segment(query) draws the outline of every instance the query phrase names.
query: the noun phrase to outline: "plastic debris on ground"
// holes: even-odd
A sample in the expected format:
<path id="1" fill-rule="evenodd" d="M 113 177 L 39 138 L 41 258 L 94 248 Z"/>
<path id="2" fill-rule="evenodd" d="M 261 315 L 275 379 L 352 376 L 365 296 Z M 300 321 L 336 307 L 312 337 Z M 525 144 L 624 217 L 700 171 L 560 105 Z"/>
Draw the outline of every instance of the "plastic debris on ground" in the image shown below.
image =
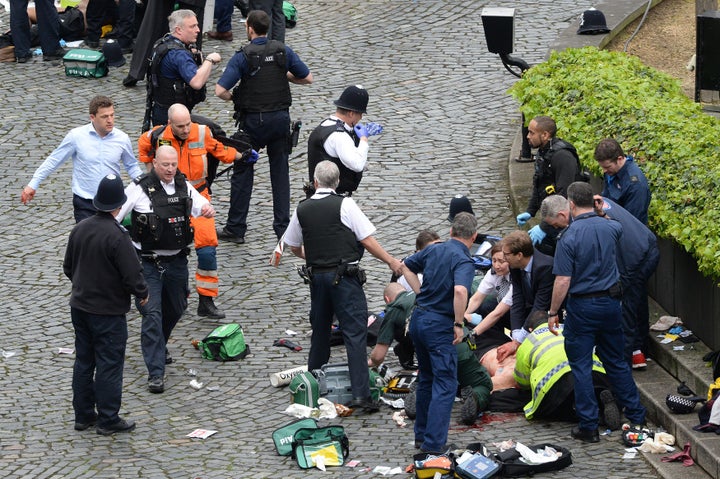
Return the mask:
<path id="1" fill-rule="evenodd" d="M 405 417 L 406 418 L 407 417 L 404 412 L 405 411 L 396 411 L 392 416 L 393 421 L 400 427 L 402 428 L 406 427 Z"/>
<path id="2" fill-rule="evenodd" d="M 203 383 L 198 381 L 197 379 L 192 379 L 189 383 L 189 385 L 193 388 L 197 390 L 201 389 L 203 387 Z"/>
<path id="3" fill-rule="evenodd" d="M 295 403 L 289 405 L 284 411 L 284 413 L 300 418 L 307 418 L 309 417 L 331 419 L 337 417 L 338 415 L 334 404 L 325 398 L 321 398 L 318 400 L 319 408 L 310 408 L 310 407 Z"/>
<path id="4" fill-rule="evenodd" d="M 58 350 L 58 354 L 66 354 L 70 355 L 75 353 L 73 352 L 75 352 L 73 348 L 67 348 L 59 347 Z M 3 352 L 3 357 L 4 355 L 4 350 Z"/>
<path id="5" fill-rule="evenodd" d="M 7 359 L 15 355 L 16 353 L 13 351 L 7 351 L 3 349 L 1 353 L 3 358 Z"/>
<path id="6" fill-rule="evenodd" d="M 186 435 L 186 437 L 195 438 L 205 439 L 218 432 L 214 430 L 199 429 L 197 429 Z"/>
<path id="7" fill-rule="evenodd" d="M 657 331 L 665 331 L 669 329 L 674 326 L 682 324 L 682 320 L 678 317 L 670 316 L 661 316 L 656 323 L 650 326 L 650 330 Z"/>
<path id="8" fill-rule="evenodd" d="M 538 449 L 534 451 L 520 442 L 517 442 L 515 448 L 517 452 L 521 454 L 523 461 L 529 464 L 542 464 L 557 461 L 559 455 L 558 451 L 548 445 L 543 449 Z"/>
<path id="9" fill-rule="evenodd" d="M 400 398 L 392 400 L 388 399 L 381 395 L 380 399 L 382 402 L 390 406 L 395 409 L 404 409 L 404 398 Z"/>

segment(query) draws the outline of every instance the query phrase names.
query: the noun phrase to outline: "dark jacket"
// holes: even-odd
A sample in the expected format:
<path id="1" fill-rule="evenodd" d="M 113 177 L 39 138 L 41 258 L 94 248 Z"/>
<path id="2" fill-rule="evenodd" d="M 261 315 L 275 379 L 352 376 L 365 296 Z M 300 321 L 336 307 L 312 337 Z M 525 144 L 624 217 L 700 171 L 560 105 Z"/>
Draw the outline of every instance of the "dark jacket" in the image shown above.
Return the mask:
<path id="1" fill-rule="evenodd" d="M 555 277 L 552 272 L 553 268 L 553 258 L 535 250 L 533 256 L 533 260 L 531 268 L 531 284 L 530 289 L 525 285 L 523 279 L 523 269 L 510 269 L 510 275 L 513 288 L 513 304 L 511 308 L 511 328 L 514 330 L 522 328 L 529 315 L 534 311 L 548 311 L 550 306 Z"/>
<path id="2" fill-rule="evenodd" d="M 70 234 L 63 264 L 64 273 L 72 281 L 72 290 L 69 302 L 70 306 L 92 314 L 105 315 L 122 315 L 130 311 L 130 294 L 144 300 L 148 295 L 148 288 L 142 273 L 142 267 L 128 233 L 115 219 L 111 214 L 100 212 L 94 216 L 82 221 L 75 226 Z"/>

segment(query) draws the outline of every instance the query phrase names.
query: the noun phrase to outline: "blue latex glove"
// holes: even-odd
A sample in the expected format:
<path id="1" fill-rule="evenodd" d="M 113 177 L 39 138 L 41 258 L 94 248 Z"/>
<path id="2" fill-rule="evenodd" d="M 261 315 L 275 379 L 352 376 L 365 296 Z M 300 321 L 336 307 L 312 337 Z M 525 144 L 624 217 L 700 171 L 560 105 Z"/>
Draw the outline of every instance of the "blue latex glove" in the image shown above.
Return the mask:
<path id="1" fill-rule="evenodd" d="M 367 127 L 364 125 L 360 123 L 359 123 L 354 126 L 354 130 L 357 135 L 359 138 L 366 137 L 366 138 L 369 136 Z"/>
<path id="2" fill-rule="evenodd" d="M 541 229 L 539 225 L 536 225 L 529 230 L 528 233 L 533 243 L 533 244 L 537 244 L 541 243 L 546 236 L 546 233 Z"/>
<path id="3" fill-rule="evenodd" d="M 368 122 L 366 125 L 368 136 L 373 136 L 381 134 L 383 131 L 383 127 L 379 123 L 373 122 Z"/>
<path id="4" fill-rule="evenodd" d="M 518 225 L 521 226 L 525 225 L 531 218 L 532 216 L 527 212 L 525 212 L 518 215 L 517 214 L 516 220 Z"/>
<path id="5" fill-rule="evenodd" d="M 250 153 L 247 157 L 246 159 L 246 163 L 251 164 L 255 163 L 258 159 L 259 158 L 259 154 L 256 150 L 252 149 Z"/>
<path id="6" fill-rule="evenodd" d="M 473 313 L 472 316 L 472 318 L 470 322 L 473 326 L 478 326 L 483 319 L 483 316 L 479 314 L 475 313 Z"/>

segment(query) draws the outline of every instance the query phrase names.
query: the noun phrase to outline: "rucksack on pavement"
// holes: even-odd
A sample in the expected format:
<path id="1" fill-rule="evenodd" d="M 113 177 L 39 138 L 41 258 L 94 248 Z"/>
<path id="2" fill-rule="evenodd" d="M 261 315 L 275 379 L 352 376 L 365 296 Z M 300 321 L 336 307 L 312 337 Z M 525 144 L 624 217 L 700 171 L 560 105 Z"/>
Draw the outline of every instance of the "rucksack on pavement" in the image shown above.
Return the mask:
<path id="1" fill-rule="evenodd" d="M 200 350 L 203 358 L 220 361 L 237 360 L 242 359 L 247 356 L 250 352 L 249 346 L 245 343 L 244 335 L 241 326 L 236 323 L 230 323 L 216 328 L 201 341 L 199 342 L 198 347 Z"/>

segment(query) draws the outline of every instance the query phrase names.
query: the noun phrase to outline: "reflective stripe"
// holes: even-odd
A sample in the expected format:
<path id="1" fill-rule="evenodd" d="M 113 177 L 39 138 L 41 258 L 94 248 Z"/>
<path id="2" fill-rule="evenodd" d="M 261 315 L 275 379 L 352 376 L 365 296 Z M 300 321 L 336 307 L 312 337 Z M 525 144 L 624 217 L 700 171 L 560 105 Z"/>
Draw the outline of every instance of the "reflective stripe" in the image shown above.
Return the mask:
<path id="1" fill-rule="evenodd" d="M 203 164 L 203 169 L 202 174 L 200 179 L 195 182 L 191 182 L 195 188 L 205 183 L 205 178 L 207 177 L 208 173 L 207 156 L 205 142 L 206 129 L 206 125 L 198 124 L 198 141 L 189 143 L 188 146 L 189 150 L 196 149 L 200 149 L 204 152 L 202 156 Z"/>
<path id="2" fill-rule="evenodd" d="M 218 278 L 218 274 L 217 270 L 207 270 L 197 269 L 196 271 L 196 275 L 214 278 Z"/>

